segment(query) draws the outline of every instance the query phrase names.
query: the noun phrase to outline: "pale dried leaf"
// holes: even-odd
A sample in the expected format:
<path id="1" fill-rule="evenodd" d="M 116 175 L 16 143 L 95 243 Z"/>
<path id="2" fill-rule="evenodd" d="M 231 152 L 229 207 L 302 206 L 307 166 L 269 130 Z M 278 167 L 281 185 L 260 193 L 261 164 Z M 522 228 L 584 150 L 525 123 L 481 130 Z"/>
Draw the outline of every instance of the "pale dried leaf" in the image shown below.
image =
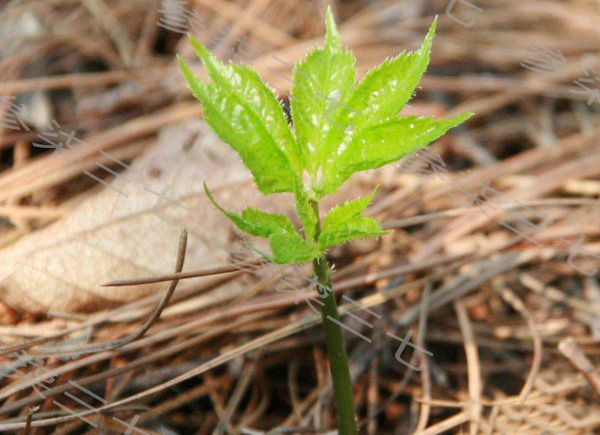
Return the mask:
<path id="1" fill-rule="evenodd" d="M 98 183 L 98 193 L 80 204 L 67 218 L 20 240 L 12 246 L 0 252 L 0 297 L 9 305 L 17 309 L 34 312 L 92 310 L 141 297 L 165 289 L 165 283 L 125 288 L 102 288 L 101 284 L 110 280 L 173 273 L 179 228 L 163 221 L 151 212 L 159 197 L 145 190 L 144 186 L 160 193 L 167 184 L 171 186 L 166 196 L 188 207 L 190 211 L 164 201 L 159 213 L 174 223 L 181 218 L 190 235 L 184 271 L 226 264 L 230 230 L 223 218 L 205 198 L 202 186 L 203 180 L 215 187 L 220 199 L 226 204 L 235 198 L 227 193 L 228 187 L 237 193 L 243 192 L 248 201 L 259 196 L 251 185 L 249 176 L 234 153 L 220 142 L 200 121 L 165 129 L 157 144 L 131 165 L 137 174 L 127 169 L 121 174 L 131 181 L 107 179 L 110 184 L 128 194 L 128 198 Z M 199 280 L 183 282 L 180 287 L 188 287 Z"/>
<path id="2" fill-rule="evenodd" d="M 297 223 L 293 212 L 294 202 L 291 194 L 279 194 L 262 197 L 253 184 L 249 172 L 241 163 L 239 156 L 212 134 L 201 120 L 164 129 L 156 145 L 131 164 L 132 169 L 120 173 L 131 182 L 112 178 L 106 179 L 110 184 L 128 194 L 128 198 L 98 183 L 97 192 L 77 206 L 68 217 L 22 239 L 0 252 L 0 299 L 17 310 L 45 313 L 49 310 L 64 311 L 94 311 L 165 290 L 166 284 L 105 288 L 100 285 L 110 280 L 154 276 L 173 272 L 180 228 L 166 223 L 151 212 L 159 197 L 147 191 L 144 186 L 160 194 L 166 185 L 171 185 L 166 197 L 188 207 L 189 211 L 164 201 L 159 211 L 160 215 L 173 222 L 179 221 L 188 229 L 189 235 L 184 272 L 226 265 L 230 255 L 227 250 L 233 248 L 233 227 L 208 200 L 204 193 L 203 182 L 208 184 L 220 202 L 229 209 L 238 210 L 250 206 L 288 215 Z M 225 294 L 238 294 L 244 290 L 243 280 L 236 280 L 217 288 L 220 301 Z M 199 278 L 180 282 L 178 289 L 186 289 L 212 278 Z M 341 196 L 352 197 L 365 192 L 356 192 L 349 196 L 347 188 Z"/>

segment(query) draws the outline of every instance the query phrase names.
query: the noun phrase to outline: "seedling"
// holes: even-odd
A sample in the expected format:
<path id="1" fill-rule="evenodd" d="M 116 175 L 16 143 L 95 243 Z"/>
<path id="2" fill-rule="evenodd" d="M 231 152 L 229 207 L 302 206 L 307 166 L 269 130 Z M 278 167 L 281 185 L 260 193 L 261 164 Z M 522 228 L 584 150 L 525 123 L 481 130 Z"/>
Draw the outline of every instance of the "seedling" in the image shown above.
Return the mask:
<path id="1" fill-rule="evenodd" d="M 239 214 L 225 210 L 217 204 L 205 185 L 206 193 L 215 206 L 222 212 L 243 232 L 269 239 L 272 261 L 281 264 L 312 262 L 315 274 L 320 284 L 329 288 L 331 269 L 325 256 L 329 248 L 357 238 L 380 237 L 386 233 L 376 219 L 360 216 L 376 193 L 335 206 L 320 220 L 319 202 L 324 195 L 335 193 L 355 172 L 375 169 L 398 160 L 435 140 L 452 128 L 467 120 L 472 114 L 466 113 L 449 120 L 412 116 L 398 117 L 398 113 L 413 94 L 427 66 L 437 19 L 433 23 L 420 50 L 413 52 L 404 52 L 369 71 L 359 84 L 355 85 L 355 60 L 351 52 L 343 49 L 332 13 L 328 8 L 326 15 L 326 33 L 324 47 L 311 49 L 305 59 L 295 65 L 290 104 L 293 126 L 289 125 L 277 97 L 251 68 L 222 62 L 192 37 L 190 41 L 203 63 L 212 83 L 200 81 L 183 61 L 178 59 L 192 94 L 203 103 L 205 120 L 223 141 L 229 144 L 242 158 L 262 194 L 289 192 L 295 195 L 296 209 L 302 225 L 302 231 L 298 231 L 287 216 L 269 213 L 248 207 Z M 339 321 L 334 293 L 328 291 L 321 310 L 333 383 L 339 434 L 357 434 L 352 387 L 341 327 L 327 319 L 327 315 Z"/>

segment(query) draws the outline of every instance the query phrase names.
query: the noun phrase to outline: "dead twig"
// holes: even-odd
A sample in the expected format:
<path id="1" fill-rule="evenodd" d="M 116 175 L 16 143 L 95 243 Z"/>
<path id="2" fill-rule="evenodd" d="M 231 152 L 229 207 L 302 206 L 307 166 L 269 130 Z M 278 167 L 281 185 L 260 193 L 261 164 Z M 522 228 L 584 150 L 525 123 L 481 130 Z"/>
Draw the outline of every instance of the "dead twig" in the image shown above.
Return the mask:
<path id="1" fill-rule="evenodd" d="M 600 376 L 595 369 L 593 365 L 582 350 L 576 343 L 572 337 L 567 337 L 559 343 L 558 348 L 563 355 L 580 371 L 581 371 L 591 386 L 598 395 L 600 395 Z"/>
<path id="2" fill-rule="evenodd" d="M 87 353 L 104 351 L 119 348 L 143 336 L 157 319 L 159 318 L 161 313 L 168 303 L 178 283 L 178 279 L 174 278 L 163 297 L 148 318 L 140 328 L 131 334 L 123 338 L 106 343 L 83 345 L 72 347 L 62 347 L 54 349 L 46 348 L 42 351 L 33 349 L 29 351 L 32 355 L 39 356 L 43 356 L 62 355 L 74 353 Z M 185 258 L 185 254 L 187 243 L 187 229 L 181 228 L 176 264 L 175 269 L 177 273 L 181 272 Z"/>

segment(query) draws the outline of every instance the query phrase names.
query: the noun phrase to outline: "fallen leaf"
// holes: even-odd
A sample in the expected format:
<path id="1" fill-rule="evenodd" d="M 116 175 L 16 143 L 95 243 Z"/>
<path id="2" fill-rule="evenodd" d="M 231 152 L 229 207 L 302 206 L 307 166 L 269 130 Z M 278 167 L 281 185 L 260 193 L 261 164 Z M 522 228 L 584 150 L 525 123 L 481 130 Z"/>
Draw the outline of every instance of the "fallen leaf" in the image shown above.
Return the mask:
<path id="1" fill-rule="evenodd" d="M 251 204 L 273 212 L 287 214 L 297 223 L 296 217 L 291 215 L 294 202 L 291 194 L 279 194 L 262 197 L 254 186 L 250 174 L 242 164 L 238 155 L 216 137 L 201 120 L 164 128 L 156 144 L 131 164 L 131 168 L 120 173 L 121 177 L 106 180 L 113 188 L 98 184 L 96 192 L 78 205 L 69 216 L 41 230 L 24 237 L 11 246 L 0 251 L 0 299 L 14 309 L 42 314 L 50 310 L 70 312 L 85 311 L 89 312 L 134 300 L 166 289 L 165 283 L 125 287 L 100 287 L 110 280 L 154 276 L 173 272 L 179 235 L 179 223 L 187 228 L 189 236 L 183 272 L 226 265 L 233 247 L 233 228 L 213 206 L 204 193 L 203 182 L 207 183 L 221 204 L 234 211 Z M 243 280 L 237 279 L 219 287 L 220 300 L 224 292 L 239 294 L 244 288 Z M 189 288 L 210 279 L 205 277 L 181 281 L 177 290 Z M 366 187 L 350 195 L 350 188 L 332 197 L 331 201 L 367 193 Z M 158 210 L 153 210 L 167 185 L 165 197 L 174 202 L 163 201 Z M 122 191 L 127 197 L 112 188 Z"/>

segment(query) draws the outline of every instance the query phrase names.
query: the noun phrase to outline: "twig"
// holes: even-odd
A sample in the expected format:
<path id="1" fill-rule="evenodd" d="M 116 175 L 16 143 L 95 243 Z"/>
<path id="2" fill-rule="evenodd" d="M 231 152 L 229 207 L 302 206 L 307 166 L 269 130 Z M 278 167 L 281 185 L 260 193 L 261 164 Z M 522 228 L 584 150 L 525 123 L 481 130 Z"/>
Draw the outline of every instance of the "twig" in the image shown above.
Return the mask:
<path id="1" fill-rule="evenodd" d="M 197 271 L 181 273 L 176 273 L 168 275 L 138 279 L 129 279 L 112 281 L 101 285 L 104 287 L 111 287 L 128 286 L 155 283 L 161 282 L 199 277 L 215 275 L 236 272 L 240 272 L 240 267 L 235 265 L 231 266 L 223 266 Z M 260 265 L 261 261 L 255 261 L 243 262 L 247 266 Z"/>
<path id="2" fill-rule="evenodd" d="M 581 371 L 597 394 L 600 394 L 600 376 L 595 369 L 593 365 L 582 350 L 576 343 L 572 337 L 568 337 L 560 341 L 558 347 L 559 351 L 579 370 Z"/>
<path id="3" fill-rule="evenodd" d="M 114 349 L 125 345 L 143 336 L 156 320 L 159 318 L 162 311 L 168 303 L 178 283 L 178 279 L 173 279 L 167 291 L 144 324 L 135 332 L 123 338 L 105 343 L 84 345 L 73 347 L 62 347 L 55 349 L 46 349 L 43 351 L 30 350 L 29 353 L 38 356 L 45 356 L 60 355 L 72 353 L 87 353 L 104 351 Z M 178 274 L 182 270 L 185 258 L 185 254 L 187 243 L 187 230 L 181 226 L 176 265 L 175 269 Z"/>
<path id="4" fill-rule="evenodd" d="M 427 222 L 434 219 L 459 216 L 465 214 L 474 214 L 481 211 L 476 208 L 470 208 L 463 207 L 459 208 L 449 209 L 441 212 L 437 212 L 405 218 L 398 220 L 385 222 L 381 225 L 385 228 L 402 228 Z M 587 198 L 558 198 L 550 199 L 533 200 L 521 202 L 530 207 L 568 206 L 591 204 L 600 204 L 599 200 Z M 505 210 L 510 210 L 522 208 L 521 206 L 508 203 L 498 205 Z"/>
<path id="5" fill-rule="evenodd" d="M 469 415 L 465 412 L 461 412 L 438 423 L 434 425 L 423 431 L 416 432 L 412 435 L 433 435 L 442 434 L 446 431 L 451 429 L 468 421 L 469 421 Z"/>
<path id="6" fill-rule="evenodd" d="M 534 352 L 531 370 L 519 396 L 519 402 L 524 403 L 528 397 L 534 384 L 535 379 L 540 369 L 543 356 L 543 347 L 540 335 L 536 328 L 535 322 L 529 311 L 521 299 L 519 299 L 513 291 L 506 287 L 494 282 L 493 285 L 505 301 L 509 304 L 526 319 L 534 344 Z"/>
<path id="7" fill-rule="evenodd" d="M 218 435 L 222 434 L 226 427 L 232 425 L 229 421 L 233 415 L 249 384 L 257 366 L 258 360 L 262 352 L 259 351 L 252 362 L 247 366 L 245 368 L 237 384 L 235 389 L 231 395 L 230 399 L 225 408 L 221 417 L 221 420 L 213 433 L 214 434 Z"/>
<path id="8" fill-rule="evenodd" d="M 29 435 L 30 433 L 31 427 L 31 423 L 33 415 L 40 410 L 40 406 L 32 406 L 27 413 L 27 417 L 25 427 L 23 431 L 23 435 Z"/>
<path id="9" fill-rule="evenodd" d="M 432 285 L 430 280 L 425 286 L 422 294 L 417 341 L 417 345 L 422 348 L 426 348 L 424 345 L 427 328 L 427 319 L 429 308 L 428 303 Z M 431 375 L 426 354 L 419 351 L 419 355 L 423 365 L 424 365 L 424 369 L 420 372 L 423 389 L 423 398 L 427 401 L 431 399 Z M 431 412 L 431 407 L 427 402 L 423 402 L 421 406 L 421 410 L 415 431 L 418 432 L 425 429 Z"/>
<path id="10" fill-rule="evenodd" d="M 114 42 L 125 65 L 131 66 L 134 50 L 133 44 L 128 34 L 118 21 L 116 20 L 111 11 L 102 0 L 83 0 L 83 4 L 100 23 L 106 33 Z"/>
<path id="11" fill-rule="evenodd" d="M 478 422 L 480 419 L 482 410 L 481 399 L 481 394 L 483 387 L 481 380 L 481 370 L 476 340 L 464 303 L 460 300 L 455 300 L 454 306 L 463 338 L 467 363 L 468 375 L 469 402 L 467 412 L 470 419 L 470 435 L 476 435 L 478 430 Z"/>

